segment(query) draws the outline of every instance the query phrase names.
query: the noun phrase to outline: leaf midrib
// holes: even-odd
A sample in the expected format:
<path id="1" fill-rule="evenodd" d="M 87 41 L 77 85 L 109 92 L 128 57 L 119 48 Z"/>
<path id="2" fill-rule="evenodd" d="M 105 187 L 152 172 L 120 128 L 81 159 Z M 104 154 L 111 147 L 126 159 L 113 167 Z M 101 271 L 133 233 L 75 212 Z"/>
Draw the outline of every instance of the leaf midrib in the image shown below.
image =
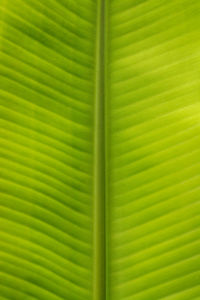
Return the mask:
<path id="1" fill-rule="evenodd" d="M 93 300 L 102 300 L 106 299 L 106 283 L 107 279 L 106 272 L 106 247 L 107 249 L 106 240 L 106 125 L 105 100 L 106 92 L 105 94 L 106 73 L 105 69 L 106 61 L 105 63 L 106 45 L 105 41 L 106 37 L 105 34 L 106 30 L 105 26 L 106 20 L 106 0 L 98 0 L 97 7 L 96 48 L 95 63 L 96 67 L 95 74 L 95 89 L 94 122 L 94 246 L 93 293 Z"/>

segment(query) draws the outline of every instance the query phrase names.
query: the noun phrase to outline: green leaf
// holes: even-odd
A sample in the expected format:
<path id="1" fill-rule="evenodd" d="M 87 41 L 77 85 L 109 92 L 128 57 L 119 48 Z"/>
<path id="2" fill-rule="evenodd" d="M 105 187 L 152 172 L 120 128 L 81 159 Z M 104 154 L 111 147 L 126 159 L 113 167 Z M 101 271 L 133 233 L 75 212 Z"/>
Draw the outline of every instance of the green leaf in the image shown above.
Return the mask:
<path id="1" fill-rule="evenodd" d="M 199 80 L 200 44 L 199 40 L 200 16 L 200 3 L 196 1 L 177 1 L 154 0 L 146 1 L 116 0 L 110 1 L 109 18 L 109 37 L 108 41 L 109 57 L 109 83 L 108 87 L 109 111 L 109 183 L 110 190 L 109 197 L 109 253 L 108 266 L 109 286 L 108 299 L 121 300 L 147 300 L 164 299 L 169 300 L 200 299 L 200 242 L 199 238 L 200 212 L 199 200 L 200 196 L 200 115 Z"/>
<path id="2" fill-rule="evenodd" d="M 200 2 L 192 0 L 0 0 L 0 106 L 0 175 L 0 299 L 23 300 L 62 300 L 196 300 L 200 298 L 200 215 L 199 199 L 200 195 L 200 106 L 199 93 L 200 79 L 199 75 L 200 59 Z"/>
<path id="3" fill-rule="evenodd" d="M 28 0 L 1 1 L 1 64 L 0 68 L 1 80 L 1 173 L 0 228 L 1 232 L 0 255 L 0 295 L 8 299 L 92 299 L 92 286 L 93 245 L 92 238 L 93 214 L 93 132 L 95 41 L 96 7 L 93 1 L 48 1 Z"/>

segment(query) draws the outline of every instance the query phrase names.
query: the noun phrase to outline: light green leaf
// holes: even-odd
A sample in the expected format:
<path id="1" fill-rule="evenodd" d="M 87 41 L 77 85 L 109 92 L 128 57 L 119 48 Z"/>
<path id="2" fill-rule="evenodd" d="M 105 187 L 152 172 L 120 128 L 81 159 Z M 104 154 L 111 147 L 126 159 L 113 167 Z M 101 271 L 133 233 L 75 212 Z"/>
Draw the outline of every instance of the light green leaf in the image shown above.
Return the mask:
<path id="1" fill-rule="evenodd" d="M 0 299 L 23 300 L 157 300 L 196 300 L 200 298 L 200 209 L 199 205 L 200 193 L 200 71 L 200 2 L 193 0 L 0 0 L 0 143 Z"/>
<path id="2" fill-rule="evenodd" d="M 91 1 L 47 1 L 16 0 L 1 2 L 1 53 L 0 57 L 1 89 L 1 172 L 0 228 L 1 232 L 0 257 L 1 282 L 0 295 L 9 299 L 92 299 L 92 266 L 93 248 L 92 244 L 93 208 L 92 192 L 93 188 L 93 132 L 95 41 L 96 5 Z"/>
<path id="3" fill-rule="evenodd" d="M 200 3 L 196 1 L 175 1 L 155 0 L 145 1 L 117 0 L 110 2 L 109 15 L 109 35 L 108 44 L 110 61 L 109 66 L 109 74 L 110 82 L 108 86 L 109 118 L 109 187 L 109 241 L 108 269 L 109 285 L 108 299 L 122 300 L 193 299 L 200 297 L 200 242 L 199 238 L 200 212 L 199 200 L 200 196 L 200 109 L 199 79 L 200 45 L 199 39 L 200 17 Z"/>

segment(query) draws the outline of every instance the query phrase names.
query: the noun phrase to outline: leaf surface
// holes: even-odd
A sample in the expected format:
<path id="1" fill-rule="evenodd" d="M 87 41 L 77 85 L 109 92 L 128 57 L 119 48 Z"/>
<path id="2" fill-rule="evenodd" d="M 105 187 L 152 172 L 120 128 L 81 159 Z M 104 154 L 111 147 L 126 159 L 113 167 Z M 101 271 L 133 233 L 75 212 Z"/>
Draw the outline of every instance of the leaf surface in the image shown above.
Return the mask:
<path id="1" fill-rule="evenodd" d="M 109 276 L 108 299 L 118 300 L 195 299 L 200 296 L 199 276 L 200 266 L 199 219 L 200 179 L 200 150 L 200 130 L 199 73 L 200 51 L 199 32 L 200 20 L 199 16 L 200 6 L 197 1 L 167 1 L 163 0 L 145 1 L 118 0 L 110 2 L 108 15 L 110 28 L 108 41 L 109 55 L 109 76 L 110 82 L 108 86 L 109 112 L 109 139 L 108 146 L 110 150 L 108 161 L 109 167 L 109 222 L 109 241 L 108 254 Z"/>
<path id="2" fill-rule="evenodd" d="M 200 102 L 199 97 L 200 37 L 200 2 L 192 0 L 47 0 L 0 0 L 0 143 L 0 299 L 81 300 L 194 300 L 200 298 L 200 227 L 199 207 L 200 189 Z"/>

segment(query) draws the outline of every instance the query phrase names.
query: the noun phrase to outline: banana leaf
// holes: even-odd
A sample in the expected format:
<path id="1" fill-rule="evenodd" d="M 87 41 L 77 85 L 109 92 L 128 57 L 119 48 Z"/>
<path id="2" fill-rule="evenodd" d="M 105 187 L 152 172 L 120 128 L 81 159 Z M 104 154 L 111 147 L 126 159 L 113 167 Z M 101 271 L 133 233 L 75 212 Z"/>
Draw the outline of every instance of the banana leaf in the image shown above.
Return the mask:
<path id="1" fill-rule="evenodd" d="M 200 2 L 195 0 L 8 0 L 0 0 L 0 300 L 184 300 L 200 300 L 200 93 Z"/>

